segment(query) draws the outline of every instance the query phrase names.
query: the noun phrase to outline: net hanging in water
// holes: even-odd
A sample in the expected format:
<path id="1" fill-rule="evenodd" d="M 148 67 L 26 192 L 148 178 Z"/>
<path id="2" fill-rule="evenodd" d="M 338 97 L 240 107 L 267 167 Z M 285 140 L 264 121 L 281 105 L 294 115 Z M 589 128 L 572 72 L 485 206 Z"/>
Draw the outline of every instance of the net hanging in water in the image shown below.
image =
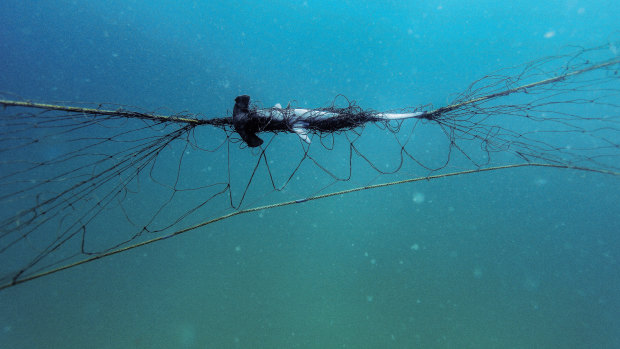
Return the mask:
<path id="1" fill-rule="evenodd" d="M 344 190 L 339 194 L 372 188 L 369 183 L 393 184 L 428 178 L 522 166 L 541 166 L 578 169 L 616 175 L 620 166 L 620 59 L 614 57 L 613 44 L 542 59 L 482 77 L 447 106 L 433 109 L 430 105 L 385 112 L 364 109 L 343 97 L 337 97 L 330 106 L 313 109 L 277 105 L 268 109 L 251 104 L 249 95 L 237 96 L 231 117 L 201 118 L 190 114 L 166 115 L 103 106 L 67 106 L 0 99 L 2 129 L 0 138 L 2 227 L 0 233 L 0 288 L 9 287 L 41 276 L 186 232 L 232 216 L 329 196 L 328 191 Z"/>

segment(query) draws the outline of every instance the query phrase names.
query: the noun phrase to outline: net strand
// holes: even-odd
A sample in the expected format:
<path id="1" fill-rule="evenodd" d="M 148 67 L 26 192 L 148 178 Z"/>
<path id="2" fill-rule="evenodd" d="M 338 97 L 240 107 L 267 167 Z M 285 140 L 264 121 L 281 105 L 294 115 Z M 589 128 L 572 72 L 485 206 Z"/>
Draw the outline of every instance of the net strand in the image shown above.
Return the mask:
<path id="1" fill-rule="evenodd" d="M 429 181 L 449 177 L 511 169 L 526 167 L 540 167 L 575 170 L 620 177 L 620 173 L 618 172 L 551 164 L 539 163 L 522 163 L 454 172 L 413 178 L 359 187 L 313 196 L 307 198 L 294 200 L 268 205 L 238 210 L 200 223 L 174 232 L 167 235 L 158 237 L 103 253 L 69 264 L 23 278 L 15 277 L 11 283 L 0 285 L 0 291 L 4 289 L 28 282 L 46 276 L 107 257 L 151 244 L 198 229 L 203 227 L 241 215 L 283 207 L 298 204 L 321 200 L 336 196 L 345 195 L 357 192 L 365 191 L 423 181 Z"/>
<path id="2" fill-rule="evenodd" d="M 249 148 L 236 132 L 233 117 L 202 119 L 189 114 L 163 115 L 119 109 L 72 107 L 23 101 L 0 100 L 6 114 L 0 114 L 1 193 L 0 203 L 4 209 L 0 221 L 0 255 L 7 263 L 0 273 L 0 284 L 14 285 L 94 260 L 135 248 L 238 215 L 363 190 L 421 180 L 517 167 L 532 166 L 573 169 L 617 176 L 620 171 L 620 79 L 617 72 L 618 58 L 602 60 L 597 55 L 607 54 L 603 46 L 567 55 L 546 58 L 478 79 L 444 108 L 428 106 L 400 110 L 407 113 L 428 109 L 409 120 L 380 120 L 377 116 L 389 114 L 363 109 L 344 97 L 345 107 L 334 105 L 313 110 L 315 116 L 334 112 L 348 122 L 322 121 L 307 130 L 313 140 L 311 144 L 297 137 L 288 120 L 263 120 L 268 140 L 258 148 Z M 367 143 L 377 134 L 364 129 L 366 124 L 388 136 L 390 143 L 374 142 L 389 150 L 390 159 Z M 285 200 L 280 204 L 264 205 L 273 193 L 287 197 L 304 197 L 308 199 Z M 316 185 L 301 193 L 295 192 L 299 177 Z M 457 163 L 468 170 L 442 174 L 437 172 Z M 525 164 L 500 165 L 504 153 Z M 117 226 L 127 225 L 112 232 L 105 228 L 111 218 Z M 13 265 L 11 254 L 25 258 L 22 265 Z M 387 182 L 386 176 L 415 178 Z M 276 108 L 283 115 L 293 115 L 289 109 Z M 380 179 L 388 184 L 365 186 Z M 337 190 L 344 182 L 353 189 Z M 194 163 L 204 164 L 197 168 L 187 166 Z M 513 95 L 508 102 L 499 98 Z M 592 52 L 597 60 L 585 57 Z"/>

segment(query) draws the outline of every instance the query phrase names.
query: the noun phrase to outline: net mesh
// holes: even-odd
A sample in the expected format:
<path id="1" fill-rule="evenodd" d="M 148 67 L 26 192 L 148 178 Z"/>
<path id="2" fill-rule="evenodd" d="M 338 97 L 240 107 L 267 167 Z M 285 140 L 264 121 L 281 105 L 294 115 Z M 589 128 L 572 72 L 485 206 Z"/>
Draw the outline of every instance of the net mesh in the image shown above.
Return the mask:
<path id="1" fill-rule="evenodd" d="M 252 207 L 287 200 L 302 201 L 317 194 L 385 181 L 523 162 L 530 162 L 617 172 L 620 166 L 620 91 L 619 60 L 613 57 L 613 46 L 607 45 L 542 59 L 488 75 L 475 82 L 449 105 L 435 109 L 430 106 L 402 109 L 397 112 L 428 110 L 421 117 L 408 120 L 388 121 L 378 118 L 379 112 L 364 109 L 340 96 L 329 106 L 315 109 L 335 113 L 342 117 L 318 121 L 308 127 L 311 143 L 304 142 L 285 128 L 265 128 L 266 142 L 258 148 L 249 148 L 235 132 L 230 118 L 202 119 L 190 114 L 168 118 L 152 113 L 94 105 L 89 108 L 22 105 L 5 101 L 0 116 L 0 208 L 0 284 L 11 285 L 40 274 L 159 237 L 167 237 L 206 221 Z"/>

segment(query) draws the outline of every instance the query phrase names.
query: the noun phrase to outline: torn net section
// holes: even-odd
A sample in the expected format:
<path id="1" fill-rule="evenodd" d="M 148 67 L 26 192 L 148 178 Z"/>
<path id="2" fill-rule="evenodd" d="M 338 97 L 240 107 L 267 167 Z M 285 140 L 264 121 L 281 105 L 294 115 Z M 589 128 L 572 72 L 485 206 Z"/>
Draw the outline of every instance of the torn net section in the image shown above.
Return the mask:
<path id="1" fill-rule="evenodd" d="M 404 120 L 380 120 L 378 112 L 359 107 L 355 102 L 338 97 L 332 105 L 315 110 L 332 112 L 355 121 L 343 124 L 335 119 L 326 119 L 321 127 L 308 127 L 310 143 L 306 143 L 285 127 L 260 129 L 266 141 L 261 147 L 250 149 L 223 119 L 217 125 L 171 122 L 161 119 L 135 118 L 111 114 L 102 115 L 19 107 L 6 107 L 0 111 L 0 213 L 0 284 L 9 284 L 30 276 L 157 236 L 165 236 L 209 219 L 244 208 L 291 199 L 302 199 L 326 191 L 441 172 L 520 162 L 540 162 L 618 171 L 620 164 L 620 78 L 612 47 L 606 46 L 543 59 L 486 76 L 474 83 L 448 106 L 435 109 L 430 106 L 405 108 L 397 112 L 427 110 L 423 117 Z"/>
<path id="2" fill-rule="evenodd" d="M 0 204 L 2 208 L 0 238 L 1 283 L 12 282 L 22 277 L 91 256 L 103 253 L 124 245 L 170 231 L 172 227 L 189 225 L 188 215 L 197 214 L 210 215 L 212 211 L 222 212 L 224 207 L 230 207 L 228 194 L 229 186 L 226 171 L 219 172 L 210 166 L 201 166 L 211 157 L 222 155 L 217 152 L 225 148 L 230 136 L 223 128 L 211 128 L 211 137 L 198 142 L 195 138 L 195 125 L 136 119 L 106 115 L 94 115 L 9 107 L 1 112 L 0 165 Z"/>

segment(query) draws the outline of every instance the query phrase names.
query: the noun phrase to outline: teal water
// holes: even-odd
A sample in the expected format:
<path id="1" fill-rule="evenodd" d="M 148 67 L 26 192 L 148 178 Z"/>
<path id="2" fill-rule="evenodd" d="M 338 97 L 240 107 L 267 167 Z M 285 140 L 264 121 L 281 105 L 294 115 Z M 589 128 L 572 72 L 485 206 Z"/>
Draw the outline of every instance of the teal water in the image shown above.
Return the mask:
<path id="1" fill-rule="evenodd" d="M 618 178 L 556 169 L 525 168 L 422 182 L 363 192 L 236 217 L 162 242 L 108 258 L 2 291 L 0 295 L 0 348 L 616 348 L 620 348 L 620 207 Z M 326 106 L 340 93 L 366 108 L 385 110 L 426 104 L 445 105 L 475 80 L 495 70 L 557 53 L 568 45 L 596 46 L 618 37 L 620 4 L 614 1 L 524 1 L 514 4 L 493 2 L 321 1 L 224 2 L 122 1 L 4 1 L 0 5 L 0 90 L 36 101 L 90 101 L 200 113 L 212 117 L 228 115 L 236 95 L 249 94 L 266 106 L 291 101 L 306 107 Z M 286 164 L 287 148 L 277 160 Z M 135 209 L 148 205 L 148 195 Z M 312 176 L 303 180 L 312 189 Z"/>

